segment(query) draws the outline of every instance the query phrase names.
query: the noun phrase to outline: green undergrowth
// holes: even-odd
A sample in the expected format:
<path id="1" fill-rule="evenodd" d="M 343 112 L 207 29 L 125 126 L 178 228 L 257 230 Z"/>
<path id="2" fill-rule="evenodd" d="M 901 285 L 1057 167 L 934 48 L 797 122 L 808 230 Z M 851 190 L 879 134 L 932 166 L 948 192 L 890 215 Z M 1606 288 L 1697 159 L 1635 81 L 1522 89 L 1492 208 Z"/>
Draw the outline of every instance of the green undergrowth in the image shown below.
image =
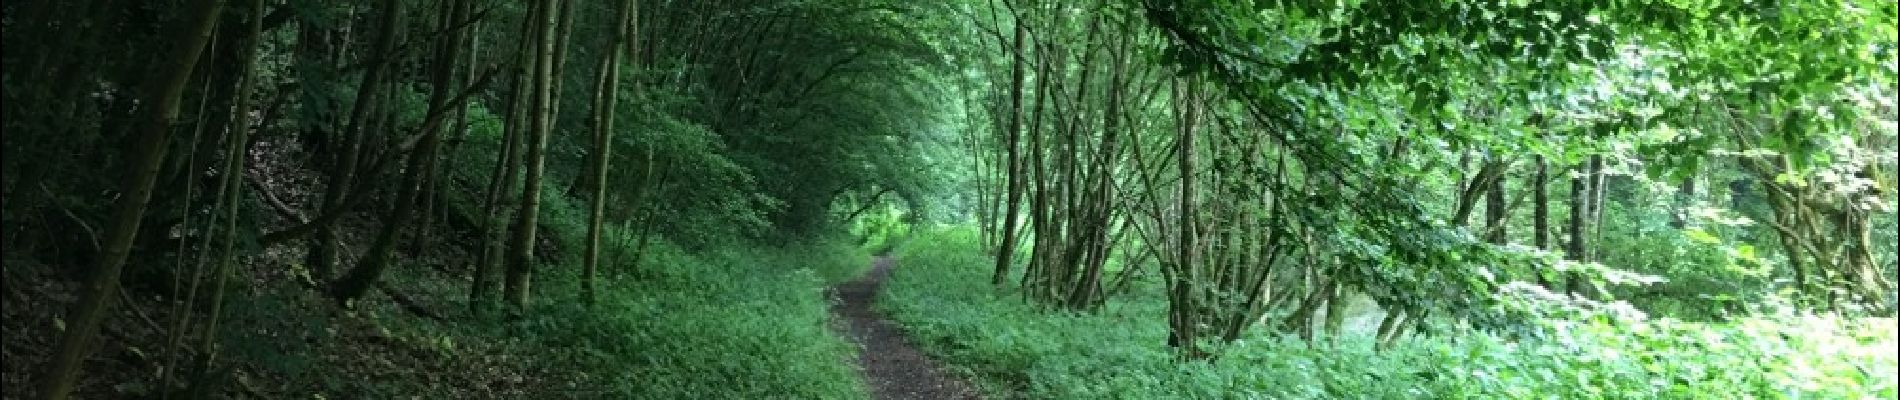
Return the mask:
<path id="1" fill-rule="evenodd" d="M 488 342 L 539 377 L 536 390 L 522 392 L 530 398 L 637 398 L 660 399 L 713 398 L 863 398 L 867 396 L 853 365 L 856 348 L 828 330 L 827 286 L 854 278 L 867 270 L 870 256 L 842 234 L 775 245 L 714 231 L 680 233 L 680 242 L 658 234 L 640 254 L 642 226 L 610 224 L 604 231 L 599 302 L 590 308 L 581 302 L 578 277 L 585 232 L 585 203 L 567 196 L 546 196 L 543 203 L 544 231 L 562 252 L 543 261 L 532 282 L 535 306 L 516 317 L 482 316 L 446 325 L 438 335 Z M 465 282 L 454 281 L 435 291 L 446 297 L 462 293 Z M 676 218 L 699 217 L 706 212 L 670 210 Z"/>
<path id="2" fill-rule="evenodd" d="M 532 358 L 553 370 L 566 370 L 579 375 L 578 384 L 608 398 L 864 398 L 864 391 L 850 363 L 856 349 L 827 329 L 828 310 L 823 287 L 848 277 L 869 262 L 850 246 L 825 243 L 759 250 L 732 250 L 692 256 L 667 246 L 654 249 L 649 265 L 658 272 L 643 279 L 618 279 L 604 284 L 611 287 L 593 310 L 572 301 L 562 301 L 502 329 L 529 348 L 544 349 L 553 354 Z"/>
<path id="3" fill-rule="evenodd" d="M 1165 345 L 1165 300 L 1152 286 L 1112 300 L 1101 314 L 1065 315 L 1041 312 L 1011 291 L 988 286 L 989 258 L 980 251 L 970 229 L 954 229 L 921 233 L 898 251 L 898 265 L 879 304 L 929 353 L 978 378 L 980 384 L 996 398 L 1617 398 L 1857 398 L 1896 398 L 1895 321 L 1789 314 L 1742 318 L 1716 325 L 1661 319 L 1552 323 L 1548 339 L 1515 341 L 1477 332 L 1407 339 L 1380 353 L 1365 338 L 1342 338 L 1337 345 L 1313 344 L 1259 330 L 1228 348 L 1214 362 L 1176 362 Z"/>
<path id="4" fill-rule="evenodd" d="M 768 398 L 856 399 L 868 397 L 853 364 L 856 348 L 829 330 L 825 287 L 864 272 L 870 256 L 841 238 L 779 246 L 735 245 L 691 252 L 664 240 L 653 240 L 638 271 L 621 264 L 603 265 L 599 303 L 589 308 L 579 298 L 577 266 L 550 264 L 541 266 L 533 280 L 534 304 L 520 312 L 466 312 L 466 280 L 416 267 L 390 277 L 390 286 L 426 303 L 442 320 L 423 319 L 399 309 L 388 299 L 377 295 L 347 314 L 355 316 L 277 329 L 271 338 L 253 334 L 227 339 L 235 358 L 254 360 L 272 376 L 295 381 L 264 393 L 296 393 L 397 398 L 423 397 L 631 399 Z M 302 297 L 258 296 L 233 311 L 235 321 L 274 321 L 293 307 L 328 308 L 323 304 L 289 305 L 282 302 Z M 311 340 L 277 340 L 285 328 Z M 385 349 L 376 354 L 356 353 L 367 342 Z"/>

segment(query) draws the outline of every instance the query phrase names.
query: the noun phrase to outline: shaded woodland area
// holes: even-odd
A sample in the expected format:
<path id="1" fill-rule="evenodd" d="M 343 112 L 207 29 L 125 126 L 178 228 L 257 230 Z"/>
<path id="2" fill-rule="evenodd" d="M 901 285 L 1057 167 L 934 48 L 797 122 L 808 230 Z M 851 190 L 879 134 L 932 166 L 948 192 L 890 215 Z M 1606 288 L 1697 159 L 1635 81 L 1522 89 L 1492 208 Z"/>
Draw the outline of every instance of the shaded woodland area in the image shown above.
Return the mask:
<path id="1" fill-rule="evenodd" d="M 896 257 L 873 316 L 889 315 L 917 346 L 994 398 L 1896 398 L 1896 350 L 1896 173 L 1899 4 L 1880 0 L 1399 1 L 951 0 L 613 0 L 21 0 L 0 5 L 4 33 L 0 237 L 5 253 L 4 392 L 7 398 L 448 397 L 493 398 L 869 398 L 853 357 L 860 349 L 831 329 L 827 286 L 853 280 L 882 252 Z"/>
<path id="2" fill-rule="evenodd" d="M 8 289 L 8 393 L 162 396 L 171 392 L 271 396 L 317 393 L 346 397 L 381 397 L 452 385 L 501 397 L 567 397 L 533 391 L 533 379 L 579 368 L 554 359 L 522 361 L 571 336 L 520 332 L 574 330 L 568 318 L 600 311 L 617 329 L 654 331 L 626 303 L 660 307 L 670 295 L 714 308 L 714 299 L 679 286 L 750 296 L 800 296 L 823 281 L 785 278 L 798 269 L 861 270 L 867 263 L 844 236 L 844 215 L 878 194 L 892 203 L 921 194 L 929 164 L 917 154 L 933 140 L 929 79 L 951 70 L 899 9 L 885 2 L 467 1 L 21 1 L 5 5 L 5 227 Z M 425 368 L 427 376 L 512 359 L 472 378 L 503 380 L 502 387 L 360 378 Z M 787 320 L 823 319 L 822 298 L 784 304 Z M 819 327 L 779 345 L 843 351 L 806 342 L 837 341 Z M 836 256 L 760 264 L 802 252 Z M 536 346 L 503 343 L 524 336 L 549 341 Z M 693 335 L 716 335 L 716 329 L 684 326 Z"/>

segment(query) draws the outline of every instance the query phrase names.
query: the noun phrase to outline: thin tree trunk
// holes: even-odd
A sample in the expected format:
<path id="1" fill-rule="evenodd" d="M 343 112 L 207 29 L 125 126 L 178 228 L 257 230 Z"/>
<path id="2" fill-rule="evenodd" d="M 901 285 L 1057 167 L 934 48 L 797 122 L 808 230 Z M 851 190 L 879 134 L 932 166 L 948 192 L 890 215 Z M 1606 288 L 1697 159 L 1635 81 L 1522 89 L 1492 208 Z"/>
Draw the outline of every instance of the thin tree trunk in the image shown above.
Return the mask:
<path id="1" fill-rule="evenodd" d="M 357 176 L 365 145 L 363 141 L 371 123 L 371 113 L 383 109 L 377 98 L 383 93 L 382 85 L 395 52 L 400 18 L 400 1 L 382 0 L 379 4 L 382 13 L 377 22 L 377 38 L 368 57 L 368 64 L 355 96 L 345 129 L 344 142 L 340 144 L 343 152 L 332 167 L 331 176 L 323 198 L 323 214 L 338 213 L 345 209 L 348 193 Z M 312 269 L 313 279 L 328 279 L 338 259 L 338 232 L 327 224 L 319 229 L 317 240 L 313 242 L 306 262 Z"/>
<path id="2" fill-rule="evenodd" d="M 605 214 L 607 172 L 611 161 L 611 141 L 618 93 L 620 65 L 623 54 L 623 44 L 631 41 L 632 27 L 637 0 L 622 0 L 619 10 L 619 21 L 615 28 L 615 39 L 609 44 L 601 69 L 594 115 L 595 121 L 594 144 L 597 154 L 592 165 L 591 202 L 590 219 L 581 285 L 583 300 L 590 305 L 595 303 L 595 281 L 599 263 L 600 245 Z"/>
<path id="3" fill-rule="evenodd" d="M 1532 184 L 1534 209 L 1533 214 L 1533 236 L 1534 246 L 1539 249 L 1550 250 L 1550 230 L 1549 221 L 1550 217 L 1548 187 L 1548 162 L 1540 155 L 1535 158 L 1536 169 Z M 1553 288 L 1549 278 L 1545 276 L 1544 271 L 1534 271 L 1537 284 L 1546 288 Z"/>
<path id="4" fill-rule="evenodd" d="M 1026 34 L 1025 22 L 1020 15 L 1015 15 L 1015 32 L 1013 42 L 1010 98 L 1009 127 L 1005 135 L 1006 181 L 1002 228 L 992 280 L 992 285 L 1001 286 L 1007 281 L 1015 249 L 1018 220 L 1023 192 L 1022 162 L 1018 150 L 1022 128 L 1022 111 L 1024 83 L 1024 43 Z"/>
<path id="5" fill-rule="evenodd" d="M 558 6 L 558 19 L 554 22 L 556 27 L 556 33 L 553 39 L 554 43 L 550 90 L 551 101 L 550 112 L 553 116 L 549 123 L 551 127 L 557 124 L 564 94 L 561 89 L 564 84 L 563 78 L 567 67 L 567 56 L 574 23 L 574 4 L 576 0 L 557 0 Z"/>
<path id="6" fill-rule="evenodd" d="M 238 67 L 241 74 L 230 112 L 227 144 L 220 203 L 223 211 L 222 240 L 219 253 L 221 257 L 213 271 L 213 283 L 208 315 L 201 341 L 198 346 L 199 361 L 195 369 L 200 376 L 209 369 L 216 356 L 216 345 L 225 293 L 237 256 L 237 224 L 242 196 L 245 154 L 251 123 L 250 113 L 256 84 L 255 62 L 262 42 L 262 21 L 265 17 L 264 0 L 252 0 L 249 9 L 249 34 L 245 39 Z M 193 385 L 197 399 L 208 395 L 204 391 L 212 386 L 209 382 L 197 381 Z"/>
<path id="7" fill-rule="evenodd" d="M 1045 298 L 1047 286 L 1039 283 L 1049 279 L 1042 269 L 1050 266 L 1045 259 L 1054 246 L 1047 245 L 1047 241 L 1059 235 L 1059 231 L 1048 222 L 1050 205 L 1046 161 L 1044 155 L 1043 132 L 1045 111 L 1049 110 L 1052 75 L 1051 66 L 1056 55 L 1044 46 L 1038 46 L 1037 61 L 1036 97 L 1029 124 L 1027 155 L 1029 172 L 1029 184 L 1033 184 L 1029 194 L 1029 223 L 1023 228 L 1033 234 L 1030 246 L 1030 256 L 1021 281 L 1025 296 L 1033 298 Z"/>
<path id="8" fill-rule="evenodd" d="M 1589 180 L 1588 176 L 1572 176 L 1570 180 L 1570 207 L 1569 222 L 1567 226 L 1567 235 L 1569 239 L 1565 249 L 1565 255 L 1567 259 L 1576 262 L 1586 262 L 1585 258 L 1587 223 L 1587 215 L 1590 208 L 1588 184 Z M 1572 294 L 1583 293 L 1586 289 L 1587 283 L 1582 275 L 1572 272 L 1566 279 L 1566 292 Z"/>
<path id="9" fill-rule="evenodd" d="M 534 38 L 537 48 L 533 78 L 531 83 L 533 103 L 526 146 L 526 168 L 519 212 L 515 225 L 504 278 L 503 296 L 505 301 L 518 310 L 526 306 L 529 294 L 529 284 L 534 262 L 541 183 L 545 166 L 545 153 L 554 123 L 554 71 L 556 64 L 556 27 L 563 1 L 555 0 L 542 0 L 541 9 L 552 11 L 543 14 L 537 21 L 540 25 Z"/>
<path id="10" fill-rule="evenodd" d="M 1178 172 L 1180 177 L 1178 201 L 1177 233 L 1179 242 L 1174 261 L 1177 271 L 1171 278 L 1174 286 L 1170 309 L 1177 315 L 1174 319 L 1170 345 L 1182 350 L 1185 358 L 1199 360 L 1208 356 L 1199 346 L 1200 306 L 1193 301 L 1194 286 L 1200 278 L 1195 272 L 1198 267 L 1196 263 L 1195 190 L 1193 183 L 1196 177 L 1194 167 L 1194 127 L 1197 121 L 1195 103 L 1198 96 L 1191 83 L 1177 98 L 1184 103 L 1179 129 Z"/>
<path id="11" fill-rule="evenodd" d="M 442 180 L 442 154 L 454 155 L 460 144 L 466 141 L 469 130 L 468 112 L 469 108 L 468 101 L 459 101 L 453 106 L 453 124 L 448 129 L 456 136 L 445 141 L 446 148 L 438 147 L 434 154 L 430 154 L 431 160 L 425 173 L 419 196 L 422 208 L 418 215 L 417 227 L 412 235 L 411 252 L 420 255 L 427 250 L 432 225 L 437 218 L 447 218 L 447 207 L 442 204 L 448 201 L 443 188 L 451 187 Z M 442 29 L 454 29 L 458 42 L 450 44 L 460 49 L 457 62 L 464 66 L 459 74 L 450 78 L 449 85 L 437 86 L 435 90 L 441 90 L 458 82 L 466 84 L 476 80 L 477 47 L 475 38 L 480 35 L 481 21 L 473 18 L 474 4 L 469 4 L 460 14 L 444 24 Z"/>
<path id="12" fill-rule="evenodd" d="M 1347 297 L 1337 281 L 1334 281 L 1327 287 L 1327 291 L 1323 331 L 1327 340 L 1332 343 L 1337 344 L 1343 326 L 1347 303 L 1343 300 Z"/>
<path id="13" fill-rule="evenodd" d="M 1669 226 L 1676 229 L 1684 229 L 1687 225 L 1686 208 L 1693 205 L 1696 189 L 1695 176 L 1684 177 L 1678 186 L 1678 190 L 1676 194 L 1676 203 L 1678 210 L 1673 213 Z"/>
<path id="14" fill-rule="evenodd" d="M 120 274 L 139 230 L 147 203 L 152 195 L 158 173 L 166 158 L 171 126 L 176 122 L 183 92 L 195 70 L 225 2 L 220 0 L 197 0 L 190 3 L 171 42 L 177 44 L 156 68 L 156 75 L 140 93 L 148 105 L 137 127 L 136 143 L 131 149 L 128 167 L 102 253 L 69 317 L 68 329 L 61 337 L 42 378 L 42 396 L 47 399 L 65 399 L 70 395 L 82 363 L 94 345 L 93 341 L 120 288 Z"/>
<path id="15" fill-rule="evenodd" d="M 1588 223 L 1590 239 L 1586 243 L 1586 260 L 1593 262 L 1601 261 L 1601 238 L 1603 222 L 1603 211 L 1607 186 L 1607 175 L 1604 171 L 1604 161 L 1602 155 L 1593 155 L 1590 160 L 1589 169 L 1589 175 L 1591 179 L 1589 208 Z"/>
<path id="16" fill-rule="evenodd" d="M 1485 238 L 1488 243 L 1502 245 L 1507 243 L 1507 236 L 1508 214 L 1506 209 L 1505 192 L 1505 175 L 1501 172 L 1492 181 L 1486 195 L 1486 213 Z"/>
<path id="17" fill-rule="evenodd" d="M 470 309 L 480 309 L 487 301 L 487 297 L 493 289 L 492 275 L 506 265 L 507 251 L 507 240 L 510 236 L 509 216 L 505 214 L 512 197 L 505 194 L 512 191 L 520 166 L 528 128 L 528 106 L 531 102 L 530 83 L 536 63 L 536 45 L 530 40 L 524 40 L 516 47 L 513 85 L 504 110 L 506 119 L 503 136 L 503 150 L 497 161 L 486 195 L 484 224 L 482 228 L 483 250 L 473 269 L 469 298 Z M 519 30 L 523 36 L 532 35 L 538 28 L 538 21 L 543 12 L 538 5 L 531 7 Z"/>
<path id="18" fill-rule="evenodd" d="M 647 205 L 645 199 L 664 185 L 671 175 L 671 170 L 660 170 L 657 179 L 654 178 L 654 169 L 653 164 L 655 150 L 649 143 L 647 161 L 648 166 L 646 176 L 643 180 L 644 187 L 638 203 L 645 205 L 645 211 L 641 219 L 642 228 L 639 237 L 629 269 L 638 271 L 646 254 L 654 230 L 653 223 L 657 211 L 655 206 Z"/>
<path id="19" fill-rule="evenodd" d="M 1375 333 L 1375 349 L 1383 349 L 1386 343 L 1390 342 L 1401 325 L 1405 323 L 1405 311 L 1395 308 L 1387 311 Z"/>
<path id="20" fill-rule="evenodd" d="M 398 190 L 396 203 L 361 263 L 332 285 L 329 292 L 334 299 L 345 306 L 364 295 L 380 277 L 382 273 L 392 261 L 394 250 L 403 227 L 415 213 L 422 184 L 432 166 L 442 133 L 443 123 L 427 126 L 418 148 L 409 155 L 407 172 L 403 176 Z M 449 88 L 457 70 L 460 48 L 460 35 L 465 31 L 459 27 L 438 40 L 432 81 L 433 91 L 429 106 L 431 110 L 441 110 L 447 108 L 452 95 Z M 448 26 L 469 13 L 467 1 L 447 0 L 445 12 L 438 14 L 443 26 Z"/>

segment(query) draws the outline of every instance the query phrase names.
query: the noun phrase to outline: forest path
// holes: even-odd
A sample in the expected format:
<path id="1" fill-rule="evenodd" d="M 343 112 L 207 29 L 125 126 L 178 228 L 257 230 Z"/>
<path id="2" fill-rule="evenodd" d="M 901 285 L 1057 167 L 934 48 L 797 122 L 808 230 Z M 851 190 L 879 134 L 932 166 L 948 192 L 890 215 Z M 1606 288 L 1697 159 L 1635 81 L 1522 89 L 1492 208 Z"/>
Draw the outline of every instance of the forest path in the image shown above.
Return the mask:
<path id="1" fill-rule="evenodd" d="M 860 346 L 859 358 L 860 370 L 875 399 L 981 399 L 979 393 L 969 384 L 938 369 L 934 362 L 909 343 L 900 328 L 872 306 L 882 285 L 894 264 L 889 256 L 876 256 L 871 271 L 856 280 L 834 286 L 832 291 L 836 298 L 831 307 L 835 322 L 832 327 Z"/>

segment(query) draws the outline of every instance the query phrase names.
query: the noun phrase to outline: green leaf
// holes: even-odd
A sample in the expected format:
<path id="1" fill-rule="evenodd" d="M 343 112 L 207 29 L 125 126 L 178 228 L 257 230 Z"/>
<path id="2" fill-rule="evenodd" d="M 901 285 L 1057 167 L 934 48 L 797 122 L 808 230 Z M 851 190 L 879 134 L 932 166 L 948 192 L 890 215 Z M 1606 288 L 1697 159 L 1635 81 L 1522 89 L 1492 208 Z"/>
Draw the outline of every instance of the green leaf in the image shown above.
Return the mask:
<path id="1" fill-rule="evenodd" d="M 1705 244 L 1716 244 L 1721 242 L 1719 237 L 1700 228 L 1688 228 L 1683 231 L 1684 234 L 1693 241 Z"/>

